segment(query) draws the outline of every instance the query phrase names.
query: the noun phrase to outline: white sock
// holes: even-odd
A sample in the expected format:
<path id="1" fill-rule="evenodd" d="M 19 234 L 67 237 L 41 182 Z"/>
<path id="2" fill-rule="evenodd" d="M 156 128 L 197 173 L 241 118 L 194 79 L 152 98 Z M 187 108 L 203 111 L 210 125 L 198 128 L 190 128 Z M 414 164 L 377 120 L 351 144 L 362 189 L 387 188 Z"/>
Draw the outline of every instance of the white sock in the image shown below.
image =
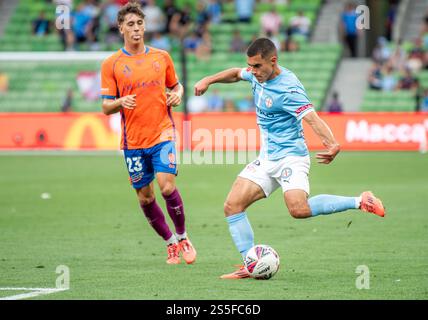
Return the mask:
<path id="1" fill-rule="evenodd" d="M 176 237 L 173 233 L 172 236 L 167 240 L 166 241 L 167 245 L 170 245 L 178 242 Z"/>
<path id="2" fill-rule="evenodd" d="M 355 200 L 356 209 L 360 208 L 361 203 L 362 199 L 362 197 L 360 196 L 358 197 L 356 197 Z"/>
<path id="3" fill-rule="evenodd" d="M 184 234 L 176 234 L 176 236 L 178 240 L 179 241 L 185 239 L 187 239 L 187 232 L 182 233 Z"/>

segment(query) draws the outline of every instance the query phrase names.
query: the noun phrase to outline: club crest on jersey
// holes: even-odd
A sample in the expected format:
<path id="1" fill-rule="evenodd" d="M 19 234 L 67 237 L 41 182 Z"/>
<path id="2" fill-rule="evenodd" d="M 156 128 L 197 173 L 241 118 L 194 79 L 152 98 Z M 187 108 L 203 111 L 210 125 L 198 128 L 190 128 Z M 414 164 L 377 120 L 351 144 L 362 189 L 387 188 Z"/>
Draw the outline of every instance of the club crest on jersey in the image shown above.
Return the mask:
<path id="1" fill-rule="evenodd" d="M 175 154 L 173 153 L 169 153 L 168 156 L 169 162 L 172 164 L 176 163 L 175 162 Z"/>
<path id="2" fill-rule="evenodd" d="M 125 64 L 123 71 L 124 75 L 128 78 L 130 78 L 132 75 L 132 70 L 126 65 Z"/>
<path id="3" fill-rule="evenodd" d="M 270 96 L 266 96 L 265 100 L 264 98 L 265 105 L 267 108 L 271 108 L 273 104 L 273 100 Z"/>
<path id="4" fill-rule="evenodd" d="M 154 61 L 152 64 L 153 69 L 157 72 L 161 71 L 160 70 L 160 63 L 158 61 Z"/>
<path id="5" fill-rule="evenodd" d="M 281 173 L 281 178 L 283 182 L 289 182 L 289 180 L 292 174 L 292 169 L 288 167 L 286 168 L 284 168 Z"/>

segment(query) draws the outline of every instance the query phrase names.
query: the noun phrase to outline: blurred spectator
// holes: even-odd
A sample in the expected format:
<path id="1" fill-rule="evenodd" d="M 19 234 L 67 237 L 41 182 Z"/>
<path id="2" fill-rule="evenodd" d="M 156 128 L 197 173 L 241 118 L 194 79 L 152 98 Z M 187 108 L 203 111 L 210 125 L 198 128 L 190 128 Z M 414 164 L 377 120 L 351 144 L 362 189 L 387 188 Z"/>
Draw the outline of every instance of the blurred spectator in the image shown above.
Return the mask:
<path id="1" fill-rule="evenodd" d="M 395 50 L 394 48 L 390 57 L 389 62 L 393 67 L 395 70 L 402 71 L 406 68 L 407 59 L 407 55 L 405 51 L 402 47 L 402 42 L 400 39 L 396 45 Z"/>
<path id="2" fill-rule="evenodd" d="M 332 99 L 329 104 L 328 107 L 328 112 L 333 113 L 341 113 L 343 110 L 342 104 L 340 103 L 337 92 L 334 92 L 333 95 Z"/>
<path id="3" fill-rule="evenodd" d="M 278 51 L 281 51 L 281 41 L 280 41 L 278 36 L 273 34 L 273 33 L 269 31 L 266 33 L 266 37 L 273 42 L 275 46 Z"/>
<path id="4" fill-rule="evenodd" d="M 388 45 L 387 39 L 384 37 L 379 37 L 377 43 L 377 44 L 373 51 L 372 57 L 374 61 L 382 64 L 388 61 L 391 56 L 391 50 Z"/>
<path id="5" fill-rule="evenodd" d="M 303 11 L 298 11 L 298 12 L 297 16 L 295 16 L 291 17 L 289 25 L 289 28 L 291 28 L 291 34 L 298 34 L 307 37 L 309 36 L 310 30 L 311 22 L 309 18 L 305 16 Z"/>
<path id="6" fill-rule="evenodd" d="M 159 32 L 155 32 L 153 35 L 151 42 L 150 40 L 150 45 L 156 48 L 161 49 L 166 51 L 170 51 L 171 49 L 171 44 L 169 39 L 166 34 L 162 34 Z"/>
<path id="7" fill-rule="evenodd" d="M 241 112 L 247 112 L 254 111 L 255 109 L 254 101 L 252 96 L 248 96 L 246 97 L 238 100 L 236 104 L 236 109 Z"/>
<path id="8" fill-rule="evenodd" d="M 206 60 L 210 59 L 212 51 L 212 45 L 211 36 L 209 32 L 205 31 L 202 35 L 198 44 L 197 45 L 195 52 L 197 58 L 201 60 Z"/>
<path id="9" fill-rule="evenodd" d="M 348 47 L 350 52 L 351 57 L 357 57 L 358 32 L 356 25 L 357 15 L 355 11 L 356 6 L 352 3 L 348 3 L 346 6 L 341 18 L 342 22 L 341 23 L 341 31 L 343 35 L 345 43 Z"/>
<path id="10" fill-rule="evenodd" d="M 417 73 L 418 72 L 422 69 L 428 67 L 428 59 L 427 54 L 424 49 L 422 44 L 422 40 L 421 38 L 417 38 L 414 43 L 414 47 L 413 48 L 409 53 L 407 66 L 410 68 L 413 73 Z"/>
<path id="11" fill-rule="evenodd" d="M 192 8 L 190 5 L 186 5 L 183 10 L 181 10 L 176 13 L 172 16 L 169 28 L 171 34 L 179 38 L 180 39 L 184 38 L 187 34 L 192 22 L 191 11 L 192 13 Z"/>
<path id="12" fill-rule="evenodd" d="M 207 96 L 207 103 L 208 111 L 222 111 L 224 107 L 224 101 L 222 97 L 219 93 L 219 91 L 218 89 L 214 89 L 211 94 Z"/>
<path id="13" fill-rule="evenodd" d="M 188 101 L 188 106 L 187 104 L 188 111 L 194 113 L 198 112 L 202 112 L 207 111 L 207 104 L 208 106 L 207 97 L 204 95 L 200 96 L 191 96 L 189 100 Z"/>
<path id="14" fill-rule="evenodd" d="M 196 16 L 195 21 L 197 30 L 201 29 L 202 28 L 210 21 L 210 17 L 208 11 L 206 10 L 206 6 L 204 2 L 200 1 L 198 1 L 196 7 Z"/>
<path id="15" fill-rule="evenodd" d="M 421 33 L 420 33 L 423 44 L 424 49 L 427 50 L 428 50 L 428 9 L 427 12 L 425 16 L 423 25 L 421 29 Z"/>
<path id="16" fill-rule="evenodd" d="M 163 32 L 166 27 L 166 18 L 162 10 L 156 5 L 155 0 L 147 0 L 147 4 L 143 7 L 143 11 L 145 15 L 145 37 L 149 42 L 155 32 Z"/>
<path id="17" fill-rule="evenodd" d="M 416 78 L 413 75 L 410 69 L 407 68 L 404 74 L 400 79 L 397 86 L 397 89 L 404 90 L 411 90 L 416 91 L 418 88 L 418 82 Z"/>
<path id="18" fill-rule="evenodd" d="M 90 46 L 90 50 L 99 50 L 100 47 L 98 42 L 100 29 L 101 10 L 97 0 L 86 0 L 82 3 L 84 3 L 83 11 L 91 18 L 90 22 L 88 26 L 87 35 L 87 41 Z"/>
<path id="19" fill-rule="evenodd" d="M 88 13 L 85 9 L 85 4 L 81 2 L 78 6 L 75 12 L 72 13 L 72 28 L 74 36 L 74 42 L 78 44 L 83 43 L 94 38 L 90 31 L 92 31 L 91 24 L 92 17 Z"/>
<path id="20" fill-rule="evenodd" d="M 235 0 L 235 4 L 236 14 L 238 18 L 238 22 L 250 23 L 254 12 L 255 2 L 254 0 Z"/>
<path id="21" fill-rule="evenodd" d="M 276 6 L 272 6 L 270 11 L 265 13 L 261 16 L 261 23 L 262 31 L 265 33 L 270 32 L 275 35 L 278 34 L 280 29 L 282 25 L 282 17 L 276 12 L 275 7 Z"/>
<path id="22" fill-rule="evenodd" d="M 247 46 L 241 35 L 240 31 L 237 29 L 235 30 L 234 30 L 230 45 L 230 51 L 236 53 L 243 53 L 246 49 Z"/>
<path id="23" fill-rule="evenodd" d="M 385 67 L 382 76 L 381 84 L 383 92 L 384 91 L 393 91 L 395 90 L 397 85 L 397 81 L 395 76 L 393 73 L 394 70 L 393 70 L 392 66 L 388 65 L 386 66 Z"/>
<path id="24" fill-rule="evenodd" d="M 227 99 L 226 101 L 225 99 L 225 103 L 224 110 L 226 112 L 235 112 L 237 111 L 234 103 L 233 100 Z"/>
<path id="25" fill-rule="evenodd" d="M 102 10 L 102 18 L 104 22 L 107 26 L 107 33 L 105 38 L 105 42 L 109 45 L 119 42 L 120 40 L 119 32 L 117 22 L 117 15 L 120 8 L 119 4 L 114 0 L 109 0 L 104 6 Z"/>
<path id="26" fill-rule="evenodd" d="M 196 32 L 197 31 L 193 31 L 192 33 L 183 40 L 183 44 L 184 48 L 187 52 L 195 52 L 201 41 L 201 39 Z"/>
<path id="27" fill-rule="evenodd" d="M 299 46 L 297 42 L 294 40 L 290 27 L 289 29 L 288 27 L 287 32 L 285 39 L 283 43 L 282 51 L 291 52 L 295 52 L 299 50 Z"/>
<path id="28" fill-rule="evenodd" d="M 174 0 L 165 0 L 163 10 L 164 14 L 165 12 L 166 18 L 165 31 L 166 33 L 170 33 L 170 26 L 172 18 L 175 14 L 180 14 L 180 11 L 176 6 L 174 2 Z"/>
<path id="29" fill-rule="evenodd" d="M 39 15 L 36 19 L 32 21 L 32 26 L 33 34 L 37 35 L 38 36 L 42 36 L 47 35 L 50 31 L 50 22 L 45 16 L 45 12 L 41 11 Z"/>
<path id="30" fill-rule="evenodd" d="M 426 90 L 425 88 L 423 95 L 421 99 L 420 105 L 420 109 L 419 110 L 423 112 L 428 112 L 428 87 Z"/>
<path id="31" fill-rule="evenodd" d="M 220 0 L 209 0 L 207 6 L 207 11 L 209 15 L 210 19 L 210 22 L 214 24 L 219 24 L 221 21 L 222 10 Z"/>
<path id="32" fill-rule="evenodd" d="M 369 87 L 374 90 L 382 90 L 382 68 L 380 64 L 379 63 L 375 63 L 371 69 L 369 75 Z"/>
<path id="33" fill-rule="evenodd" d="M 397 13 L 398 7 L 398 3 L 396 3 L 400 0 L 389 0 L 389 6 L 388 10 L 385 24 L 386 34 L 386 39 L 389 41 L 393 40 L 392 39 L 393 29 Z"/>
<path id="34" fill-rule="evenodd" d="M 70 87 L 67 91 L 66 97 L 65 98 L 61 107 L 61 111 L 63 112 L 67 112 L 72 111 L 72 105 L 73 95 L 73 91 Z"/>

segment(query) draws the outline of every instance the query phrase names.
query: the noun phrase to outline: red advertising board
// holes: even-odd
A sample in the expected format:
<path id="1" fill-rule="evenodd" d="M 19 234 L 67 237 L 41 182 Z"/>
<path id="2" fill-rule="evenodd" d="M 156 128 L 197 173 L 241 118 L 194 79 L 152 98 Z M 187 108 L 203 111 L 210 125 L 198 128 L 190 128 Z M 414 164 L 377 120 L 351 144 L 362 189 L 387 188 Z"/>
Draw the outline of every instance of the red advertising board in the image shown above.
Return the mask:
<path id="1" fill-rule="evenodd" d="M 108 117 L 100 113 L 0 113 L 0 150 L 56 149 L 67 150 L 115 150 L 119 149 L 120 127 L 120 117 L 116 115 Z M 344 150 L 418 150 L 422 147 L 426 147 L 428 128 L 428 114 L 424 113 L 344 113 L 340 114 L 318 113 L 321 117 L 331 128 L 336 138 Z M 191 114 L 185 122 L 183 113 L 175 113 L 174 117 L 179 139 L 178 144 L 180 148 L 184 147 L 199 150 L 245 150 L 252 151 L 259 148 L 259 134 L 254 113 L 213 113 Z M 312 150 L 318 150 L 323 148 L 322 143 L 312 130 L 305 125 L 305 136 L 308 146 Z"/>

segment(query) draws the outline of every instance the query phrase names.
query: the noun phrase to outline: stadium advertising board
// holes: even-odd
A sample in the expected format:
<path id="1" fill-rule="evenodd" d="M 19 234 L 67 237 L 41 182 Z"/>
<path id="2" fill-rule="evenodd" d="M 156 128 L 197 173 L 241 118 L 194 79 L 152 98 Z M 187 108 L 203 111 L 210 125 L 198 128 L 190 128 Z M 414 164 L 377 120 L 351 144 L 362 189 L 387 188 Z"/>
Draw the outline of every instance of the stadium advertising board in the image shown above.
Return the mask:
<path id="1" fill-rule="evenodd" d="M 52 149 L 69 150 L 118 150 L 120 135 L 120 117 L 116 115 L 108 117 L 98 113 L 1 113 L 0 118 L 0 149 L 5 150 Z M 420 113 L 349 113 L 337 114 L 319 113 L 332 129 L 336 138 L 341 145 L 343 150 L 417 150 L 426 149 L 428 132 L 428 114 Z M 198 151 L 227 150 L 254 151 L 259 147 L 260 139 L 254 114 L 250 113 L 215 113 L 193 114 L 185 121 L 182 113 L 175 113 L 174 118 L 176 127 L 179 133 L 178 138 L 178 145 L 181 150 L 183 147 Z M 311 129 L 305 126 L 305 136 L 308 146 L 311 150 L 322 149 L 322 144 Z"/>

